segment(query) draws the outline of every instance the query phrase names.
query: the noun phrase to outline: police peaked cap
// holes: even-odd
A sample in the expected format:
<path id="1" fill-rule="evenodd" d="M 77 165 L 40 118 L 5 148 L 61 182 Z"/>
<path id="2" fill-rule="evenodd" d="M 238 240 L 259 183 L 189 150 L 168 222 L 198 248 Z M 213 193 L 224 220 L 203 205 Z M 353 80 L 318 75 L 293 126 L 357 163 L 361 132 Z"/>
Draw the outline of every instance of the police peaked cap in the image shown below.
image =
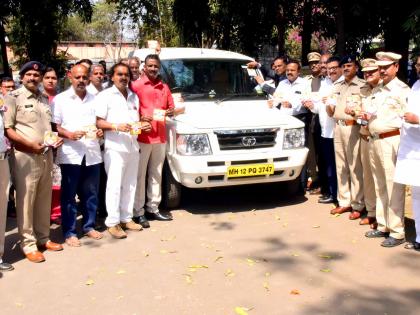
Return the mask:
<path id="1" fill-rule="evenodd" d="M 342 58 L 339 64 L 340 67 L 345 64 L 348 63 L 356 63 L 354 64 L 358 65 L 358 62 L 356 56 L 351 54 L 352 55 L 347 55 Z"/>
<path id="2" fill-rule="evenodd" d="M 45 66 L 41 63 L 37 61 L 29 61 L 22 66 L 19 72 L 19 75 L 22 76 L 28 71 L 33 70 L 43 73 Z"/>

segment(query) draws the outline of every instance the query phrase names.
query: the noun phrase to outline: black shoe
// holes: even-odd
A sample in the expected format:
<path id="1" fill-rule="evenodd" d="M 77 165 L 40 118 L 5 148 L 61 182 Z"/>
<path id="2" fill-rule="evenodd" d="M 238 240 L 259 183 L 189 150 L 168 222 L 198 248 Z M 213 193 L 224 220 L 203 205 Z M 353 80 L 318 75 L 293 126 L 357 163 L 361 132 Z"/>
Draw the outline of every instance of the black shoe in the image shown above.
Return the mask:
<path id="1" fill-rule="evenodd" d="M 385 238 L 389 236 L 389 232 L 384 232 L 377 230 L 371 230 L 365 233 L 365 237 L 370 238 L 376 238 L 385 237 Z"/>
<path id="2" fill-rule="evenodd" d="M 144 216 L 146 215 L 142 215 L 138 217 L 136 217 L 137 221 L 138 222 L 134 221 L 137 223 L 139 224 L 144 228 L 150 228 L 150 225 L 146 217 Z M 134 220 L 134 218 L 132 219 Z"/>
<path id="3" fill-rule="evenodd" d="M 12 265 L 8 263 L 3 262 L 1 263 L 0 264 L 0 271 L 10 271 L 14 270 L 14 269 L 13 265 Z"/>
<path id="4" fill-rule="evenodd" d="M 331 196 L 328 194 L 322 194 L 322 195 L 318 197 L 318 200 L 330 198 Z"/>
<path id="5" fill-rule="evenodd" d="M 146 211 L 145 213 L 145 217 L 150 220 L 166 221 L 170 221 L 173 220 L 172 216 L 166 215 L 163 214 L 159 212 L 159 211 L 155 213 L 151 213 Z"/>
<path id="6" fill-rule="evenodd" d="M 405 239 L 397 239 L 393 237 L 390 236 L 381 243 L 381 246 L 386 247 L 394 247 L 403 244 L 405 241 Z"/>
<path id="7" fill-rule="evenodd" d="M 331 203 L 335 203 L 338 201 L 331 196 L 327 197 L 329 198 L 321 199 L 320 200 L 319 198 L 318 203 L 327 204 Z"/>

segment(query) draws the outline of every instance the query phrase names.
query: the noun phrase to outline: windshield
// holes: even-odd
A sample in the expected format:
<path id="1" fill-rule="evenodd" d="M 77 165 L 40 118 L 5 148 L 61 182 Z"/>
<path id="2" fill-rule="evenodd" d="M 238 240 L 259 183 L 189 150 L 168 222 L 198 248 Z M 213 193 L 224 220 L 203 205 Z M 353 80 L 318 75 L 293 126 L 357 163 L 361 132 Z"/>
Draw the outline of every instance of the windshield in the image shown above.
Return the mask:
<path id="1" fill-rule="evenodd" d="M 184 59 L 175 59 L 173 60 L 162 60 L 161 74 L 163 79 L 169 86 L 172 92 L 182 93 L 186 99 L 213 98 L 219 99 L 228 96 L 259 96 L 254 88 L 256 84 L 252 78 L 248 74 L 245 65 L 250 61 L 246 60 L 234 60 Z"/>

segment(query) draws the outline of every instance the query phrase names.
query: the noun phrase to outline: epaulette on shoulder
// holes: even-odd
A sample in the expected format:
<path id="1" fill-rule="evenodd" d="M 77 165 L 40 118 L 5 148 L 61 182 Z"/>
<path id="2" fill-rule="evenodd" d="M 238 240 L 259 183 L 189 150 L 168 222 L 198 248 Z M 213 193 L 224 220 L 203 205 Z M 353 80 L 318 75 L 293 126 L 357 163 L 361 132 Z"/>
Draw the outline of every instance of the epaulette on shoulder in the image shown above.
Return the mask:
<path id="1" fill-rule="evenodd" d="M 23 93 L 23 89 L 21 88 L 17 88 L 19 89 L 14 90 L 9 93 L 9 95 L 16 98 L 21 94 Z"/>

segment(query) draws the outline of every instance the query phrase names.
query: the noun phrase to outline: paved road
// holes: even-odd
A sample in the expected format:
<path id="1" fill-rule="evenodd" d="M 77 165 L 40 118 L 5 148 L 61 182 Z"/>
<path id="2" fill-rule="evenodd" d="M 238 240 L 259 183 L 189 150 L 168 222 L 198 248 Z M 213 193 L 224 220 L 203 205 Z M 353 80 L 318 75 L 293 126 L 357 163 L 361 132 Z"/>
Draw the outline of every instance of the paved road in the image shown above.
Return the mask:
<path id="1" fill-rule="evenodd" d="M 386 249 L 379 246 L 380 240 L 368 240 L 363 235 L 367 228 L 348 220 L 346 215 L 336 217 L 329 215 L 330 206 L 318 205 L 316 196 L 293 198 L 284 194 L 284 186 L 265 185 L 206 191 L 188 191 L 182 210 L 173 211 L 174 222 L 152 222 L 152 228 L 141 232 L 132 232 L 126 240 L 113 240 L 107 235 L 102 241 L 93 241 L 83 238 L 82 248 L 67 248 L 61 253 L 46 253 L 47 262 L 40 264 L 31 264 L 23 259 L 17 248 L 7 253 L 6 259 L 14 261 L 15 271 L 3 274 L 0 280 L 0 314 L 151 314 L 241 314 L 237 307 L 243 307 L 244 315 L 273 314 L 401 315 L 420 314 L 420 274 L 418 270 L 420 254 L 402 248 Z M 11 221 L 7 241 L 9 247 L 16 239 L 16 232 Z M 52 233 L 55 238 L 59 237 L 60 231 L 56 226 Z M 411 239 L 413 231 L 412 222 L 409 222 Z"/>

